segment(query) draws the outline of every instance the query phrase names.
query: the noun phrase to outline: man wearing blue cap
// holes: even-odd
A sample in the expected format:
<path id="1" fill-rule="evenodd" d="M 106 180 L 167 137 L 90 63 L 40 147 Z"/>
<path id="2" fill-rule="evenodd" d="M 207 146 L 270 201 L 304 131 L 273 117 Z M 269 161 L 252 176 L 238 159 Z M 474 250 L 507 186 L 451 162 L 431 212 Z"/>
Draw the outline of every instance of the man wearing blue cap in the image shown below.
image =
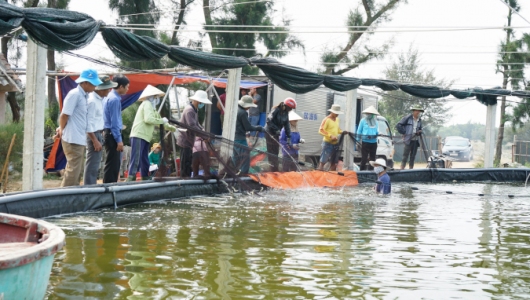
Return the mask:
<path id="1" fill-rule="evenodd" d="M 82 72 L 80 76 L 76 81 L 78 87 L 70 91 L 64 100 L 63 106 L 59 120 L 59 127 L 57 131 L 57 135 L 62 141 L 62 147 L 67 160 L 67 164 L 65 170 L 61 187 L 79 185 L 80 176 L 86 145 L 87 123 L 87 105 L 88 95 L 95 90 L 98 85 L 103 83 L 98 77 L 97 71 L 92 69 L 87 69 Z"/>

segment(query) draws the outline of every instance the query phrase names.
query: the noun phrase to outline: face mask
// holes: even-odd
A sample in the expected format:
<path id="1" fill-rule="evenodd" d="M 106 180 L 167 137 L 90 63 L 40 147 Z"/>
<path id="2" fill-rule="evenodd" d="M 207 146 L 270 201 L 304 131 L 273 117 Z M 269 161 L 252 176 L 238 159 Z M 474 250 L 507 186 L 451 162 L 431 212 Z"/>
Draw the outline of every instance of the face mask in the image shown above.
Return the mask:
<path id="1" fill-rule="evenodd" d="M 374 172 L 377 174 L 379 174 L 385 170 L 384 167 L 380 166 L 376 166 L 378 167 L 374 167 Z"/>
<path id="2" fill-rule="evenodd" d="M 155 107 L 160 103 L 160 99 L 158 97 L 154 98 L 156 97 L 150 97 L 148 100 L 151 102 L 154 107 Z"/>
<path id="3" fill-rule="evenodd" d="M 201 109 L 205 106 L 205 103 L 199 103 L 198 108 Z"/>

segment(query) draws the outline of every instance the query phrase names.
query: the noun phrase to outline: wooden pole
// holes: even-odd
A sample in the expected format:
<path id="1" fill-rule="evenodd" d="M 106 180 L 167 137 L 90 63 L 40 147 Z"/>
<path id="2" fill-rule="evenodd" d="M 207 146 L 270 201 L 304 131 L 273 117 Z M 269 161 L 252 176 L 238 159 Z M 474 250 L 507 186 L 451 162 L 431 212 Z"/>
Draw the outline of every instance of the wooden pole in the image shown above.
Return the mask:
<path id="1" fill-rule="evenodd" d="M 493 161 L 494 157 L 495 145 L 496 120 L 496 116 L 497 104 L 487 106 L 486 128 L 485 139 L 484 167 L 485 168 L 491 168 L 494 166 Z"/>
<path id="2" fill-rule="evenodd" d="M 5 118 L 6 106 L 6 92 L 0 90 L 0 125 L 5 124 L 6 122 Z"/>
<path id="3" fill-rule="evenodd" d="M 3 178 L 4 180 L 3 189 L 3 193 L 5 193 L 7 188 L 8 176 L 8 171 L 10 154 L 12 150 L 16 138 L 16 134 L 14 134 L 12 138 L 4 164 L 1 175 L 0 176 L 0 181 L 1 183 Z M 5 175 L 5 180 L 4 178 Z"/>
<path id="4" fill-rule="evenodd" d="M 47 79 L 46 74 L 46 57 L 47 53 L 45 48 L 39 46 L 30 39 L 27 44 L 27 66 L 28 73 L 26 81 L 26 91 L 24 119 L 23 175 L 23 182 L 22 189 L 25 191 L 42 189 L 44 160 L 43 156 L 44 136 L 44 122 L 46 86 Z"/>
<path id="5" fill-rule="evenodd" d="M 350 90 L 346 92 L 345 122 L 345 128 L 342 130 L 348 131 L 355 134 L 355 121 L 357 105 L 357 89 L 353 90 Z M 343 168 L 349 170 L 354 170 L 354 155 L 355 147 L 354 143 L 349 136 L 346 136 L 343 145 Z"/>

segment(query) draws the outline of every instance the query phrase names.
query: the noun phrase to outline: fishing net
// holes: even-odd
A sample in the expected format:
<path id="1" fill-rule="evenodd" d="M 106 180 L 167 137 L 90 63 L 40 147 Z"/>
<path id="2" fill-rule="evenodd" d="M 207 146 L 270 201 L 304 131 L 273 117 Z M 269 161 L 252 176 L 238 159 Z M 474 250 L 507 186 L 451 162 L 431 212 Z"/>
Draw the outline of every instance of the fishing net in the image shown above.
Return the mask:
<path id="1" fill-rule="evenodd" d="M 169 51 L 169 46 L 166 45 L 153 38 L 146 36 L 139 36 L 122 29 L 112 28 L 102 28 L 102 35 L 104 40 L 114 54 L 120 59 L 128 61 L 141 61 L 159 59 L 166 55 Z"/>

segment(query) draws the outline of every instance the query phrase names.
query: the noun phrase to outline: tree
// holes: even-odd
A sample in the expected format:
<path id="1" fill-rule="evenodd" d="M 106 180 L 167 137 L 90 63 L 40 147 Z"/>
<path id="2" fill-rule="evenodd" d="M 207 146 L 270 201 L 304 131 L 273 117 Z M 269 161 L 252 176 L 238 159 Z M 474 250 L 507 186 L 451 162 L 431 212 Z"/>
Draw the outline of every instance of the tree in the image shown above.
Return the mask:
<path id="1" fill-rule="evenodd" d="M 180 41 L 178 37 L 178 32 L 181 26 L 185 24 L 185 23 L 184 19 L 186 14 L 189 10 L 189 6 L 196 0 L 171 0 L 176 10 L 175 9 L 176 14 L 174 15 L 173 22 L 175 24 L 174 31 L 173 31 L 170 43 L 172 45 L 179 45 Z"/>
<path id="2" fill-rule="evenodd" d="M 527 122 L 530 118 L 530 98 L 523 98 L 521 102 L 516 106 L 514 107 L 512 121 L 513 131 L 519 131 L 518 129 L 524 127 L 528 128 Z M 525 53 L 530 53 L 530 34 L 525 33 L 520 40 L 522 42 L 520 52 Z M 530 91 L 530 85 L 529 81 L 525 79 L 525 74 L 523 73 L 517 76 L 517 78 L 520 78 L 520 86 L 525 90 Z M 526 63 L 530 63 L 530 55 L 526 55 L 526 57 L 519 61 L 523 61 Z M 525 72 L 522 66 L 518 67 L 522 69 L 521 72 Z"/>
<path id="3" fill-rule="evenodd" d="M 524 67 L 520 63 L 530 63 L 529 55 L 521 52 L 525 41 L 524 37 L 521 39 L 515 39 L 515 35 L 513 29 L 511 29 L 512 19 L 514 13 L 518 12 L 521 8 L 517 0 L 502 0 L 509 6 L 507 18 L 507 28 L 505 29 L 506 35 L 505 40 L 500 44 L 499 51 L 499 58 L 497 62 L 497 68 L 496 72 L 503 74 L 502 88 L 506 89 L 510 83 L 512 89 L 518 89 L 520 86 L 524 77 Z M 502 145 L 504 137 L 505 124 L 508 119 L 506 112 L 506 96 L 501 96 L 500 121 L 496 144 L 496 149 L 494 159 L 494 165 L 499 167 L 502 154 Z"/>
<path id="4" fill-rule="evenodd" d="M 154 1 L 152 0 L 130 0 L 126 1 L 120 0 L 109 0 L 109 8 L 117 12 L 120 15 L 116 23 L 120 25 L 135 24 L 134 27 L 138 27 L 138 24 L 152 25 L 152 27 L 146 25 L 145 29 L 137 29 L 131 30 L 132 33 L 143 36 L 148 36 L 154 38 L 158 38 L 156 31 L 149 29 L 153 29 L 156 27 L 158 18 L 158 10 Z M 153 60 L 151 61 L 141 61 L 135 62 L 125 61 L 121 61 L 121 65 L 138 69 L 159 69 L 162 65 L 160 60 Z"/>
<path id="5" fill-rule="evenodd" d="M 58 118 L 59 112 L 54 80 L 48 80 L 48 120 L 45 122 L 52 124 L 56 127 Z M 52 71 L 56 71 L 55 50 L 53 49 L 47 49 L 47 70 Z M 67 9 L 69 4 L 70 0 L 48 0 L 47 6 L 48 8 L 63 9 Z"/>
<path id="6" fill-rule="evenodd" d="M 2 37 L 1 42 L 1 51 L 5 58 L 9 62 L 11 58 L 17 59 L 21 57 L 22 55 L 21 47 L 18 46 L 18 39 L 13 40 L 13 36 L 20 35 L 21 29 L 10 36 L 6 36 Z M 6 100 L 10 107 L 12 114 L 12 122 L 18 123 L 21 119 L 21 115 L 20 111 L 21 109 L 20 105 L 17 100 L 17 92 L 9 92 L 7 95 Z M 22 3 L 23 7 L 37 7 L 39 4 L 39 0 L 29 0 L 25 1 L 19 0 L 12 0 L 12 4 L 18 4 Z M 16 45 L 15 50 L 14 56 L 9 56 L 9 50 L 10 46 Z"/>
<path id="7" fill-rule="evenodd" d="M 323 73 L 340 75 L 356 68 L 360 65 L 374 59 L 382 58 L 386 53 L 391 43 L 387 43 L 379 48 L 367 46 L 365 42 L 364 51 L 359 45 L 362 37 L 368 37 L 371 31 L 375 30 L 381 23 L 390 19 L 389 14 L 401 3 L 406 3 L 406 0 L 385 0 L 380 4 L 376 4 L 376 0 L 362 0 L 362 10 L 364 10 L 364 16 L 359 7 L 354 10 L 350 10 L 347 18 L 346 25 L 350 32 L 348 42 L 338 50 L 325 51 L 321 56 L 321 61 L 324 66 Z"/>
<path id="8" fill-rule="evenodd" d="M 297 38 L 288 33 L 283 33 L 289 31 L 288 27 L 291 21 L 285 18 L 281 21 L 281 25 L 276 25 L 270 16 L 274 13 L 274 1 L 260 1 L 250 2 L 247 0 L 232 0 L 217 7 L 213 7 L 216 2 L 207 0 L 203 0 L 203 10 L 206 24 L 205 28 L 207 32 L 214 53 L 234 56 L 251 57 L 258 55 L 265 56 L 283 57 L 291 50 L 297 48 L 304 49 L 303 43 Z M 263 31 L 274 32 L 272 33 L 256 33 L 252 32 L 246 33 L 214 32 L 219 30 L 226 31 L 234 30 Z M 248 66 L 243 69 L 244 74 L 257 74 L 260 69 Z M 256 49 L 256 45 L 260 41 L 268 50 L 264 53 L 259 54 Z M 212 16 L 215 12 L 216 16 Z"/>
<path id="9" fill-rule="evenodd" d="M 393 128 L 405 115 L 410 114 L 410 109 L 413 105 L 420 104 L 425 110 L 422 118 L 424 127 L 428 126 L 427 131 L 434 132 L 450 117 L 448 113 L 449 109 L 446 105 L 446 101 L 439 99 L 428 99 L 415 97 L 398 90 L 389 92 L 383 95 L 382 99 L 379 103 L 379 111 L 389 122 Z M 421 70 L 418 52 L 417 50 L 409 49 L 408 53 L 403 53 L 398 56 L 396 61 L 388 68 L 384 72 L 386 79 L 400 82 L 439 86 L 445 88 L 449 88 L 453 82 L 448 82 L 443 79 L 437 79 L 434 74 L 434 70 L 425 71 Z"/>

